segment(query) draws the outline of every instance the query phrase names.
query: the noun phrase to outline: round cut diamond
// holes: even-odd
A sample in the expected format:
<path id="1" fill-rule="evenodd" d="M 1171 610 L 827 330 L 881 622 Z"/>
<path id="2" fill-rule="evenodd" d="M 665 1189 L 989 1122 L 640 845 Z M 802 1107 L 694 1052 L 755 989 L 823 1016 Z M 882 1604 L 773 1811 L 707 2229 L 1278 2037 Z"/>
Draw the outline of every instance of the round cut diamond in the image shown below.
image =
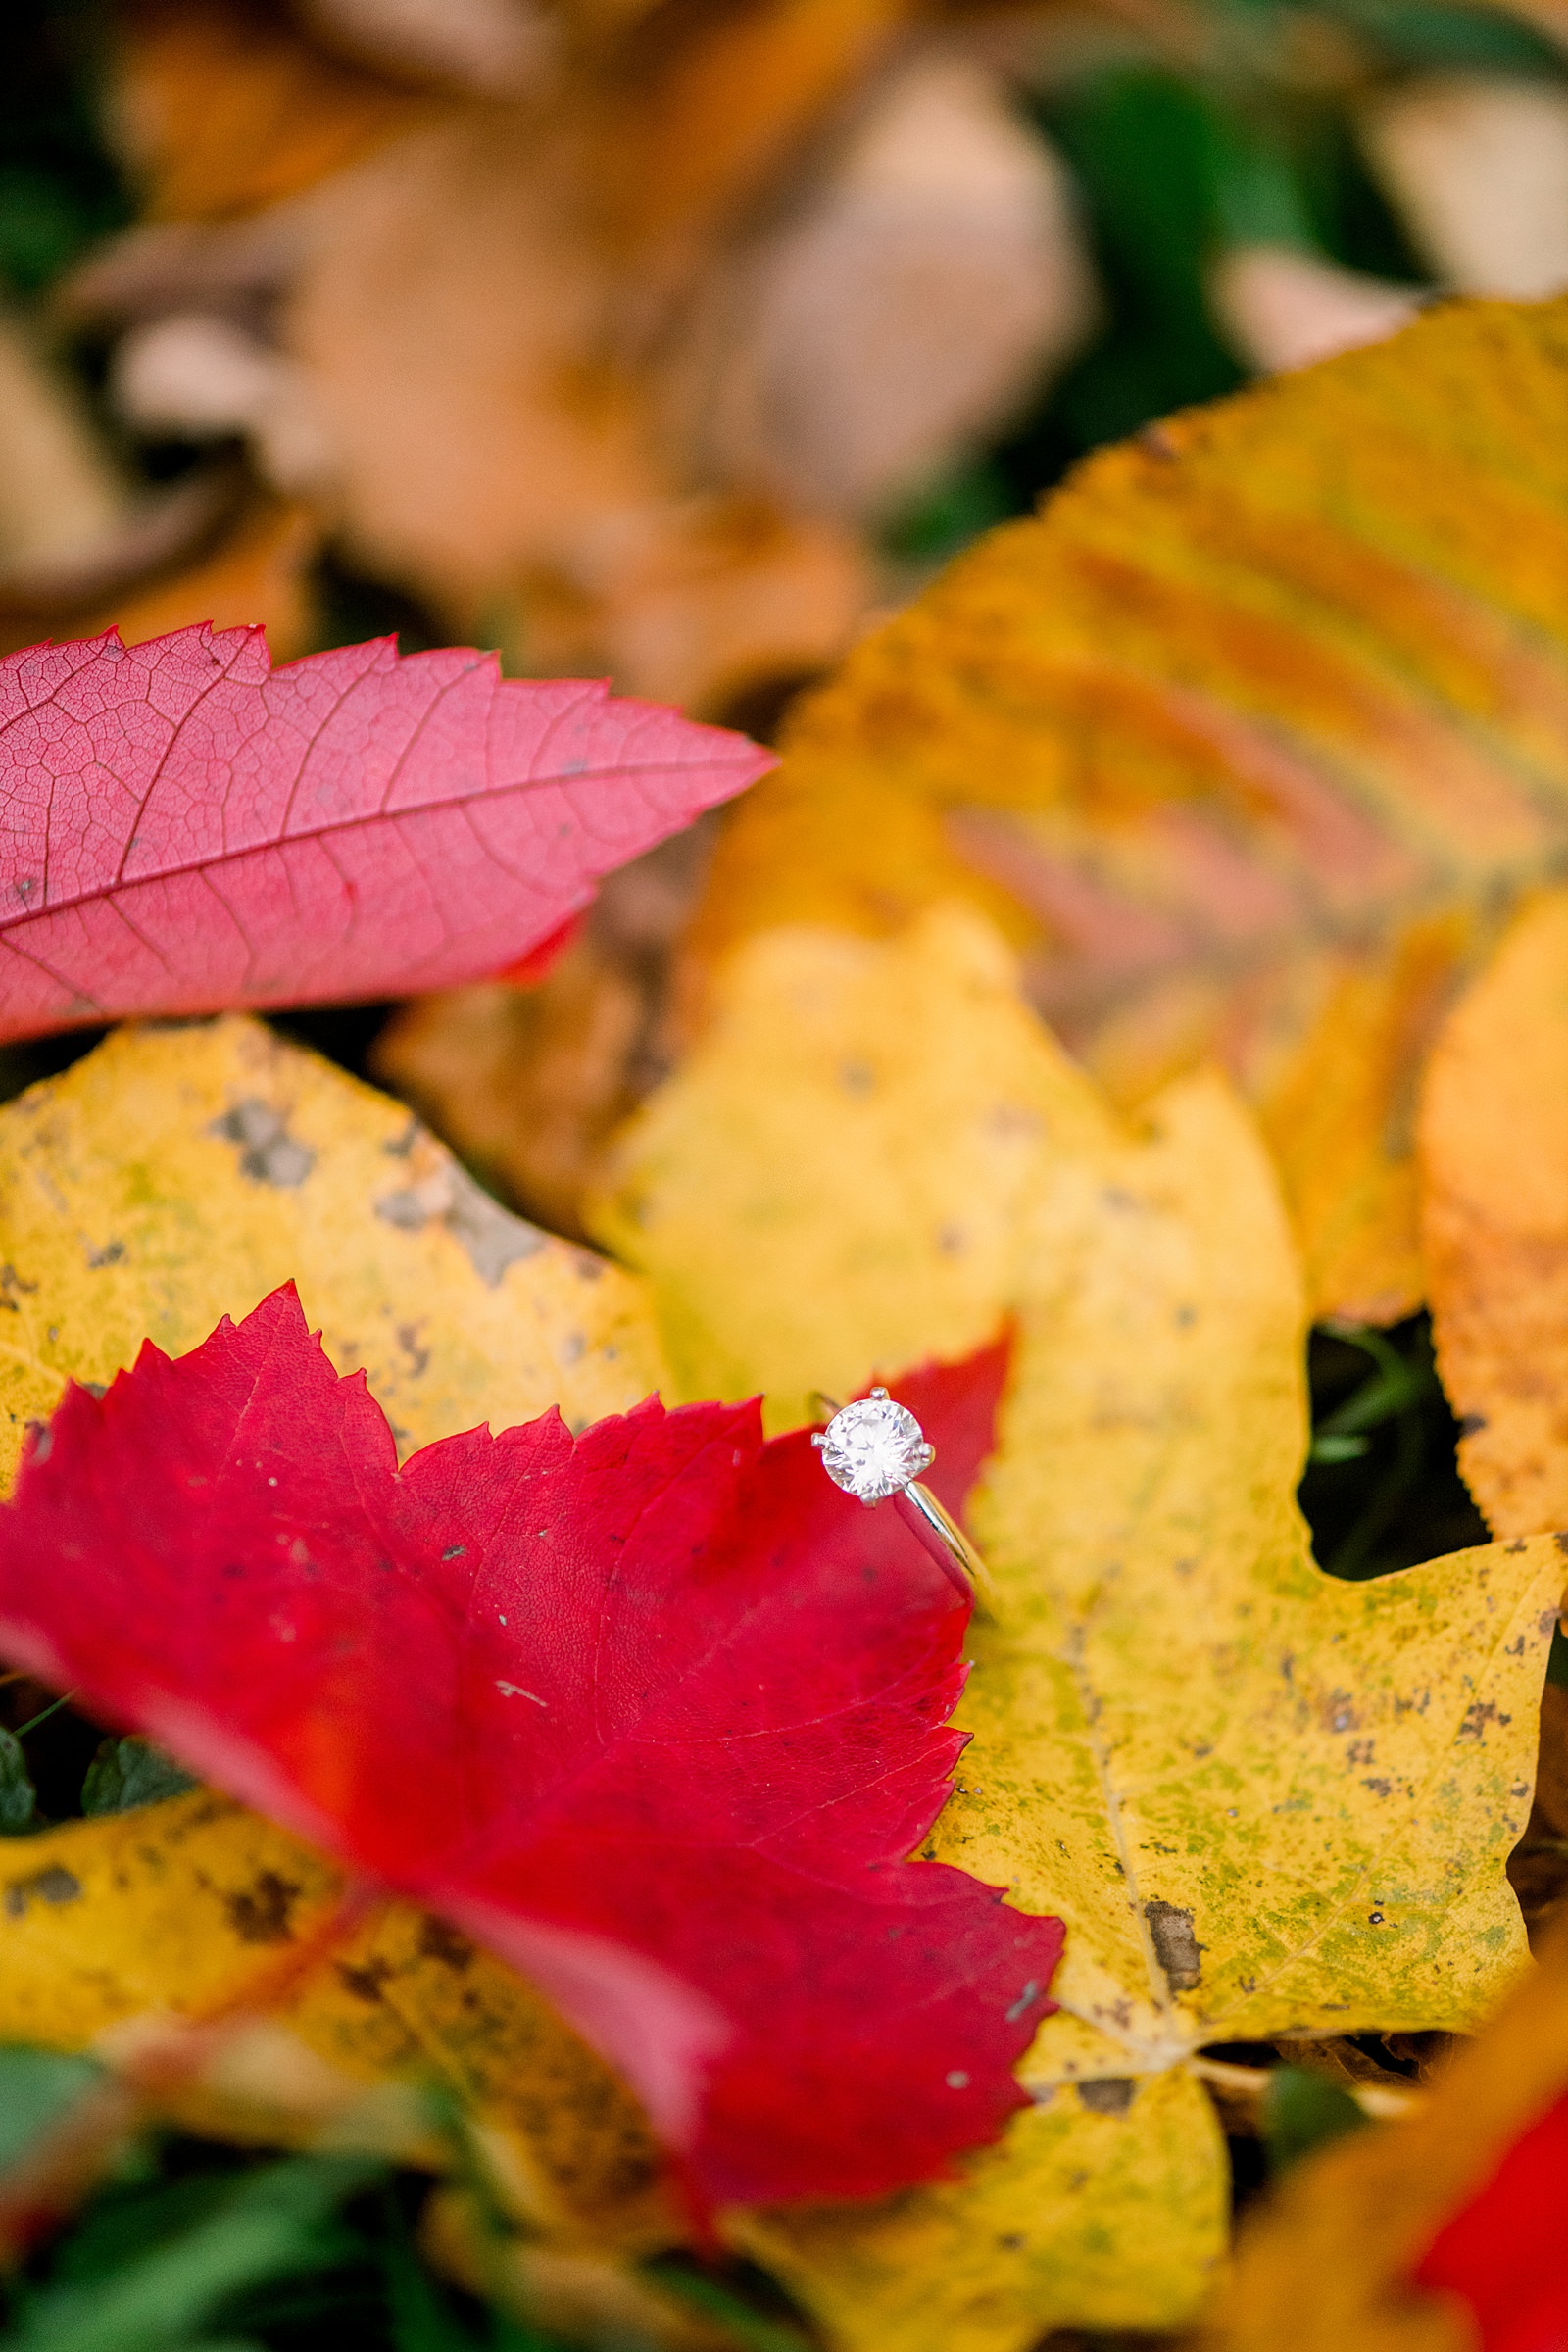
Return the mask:
<path id="1" fill-rule="evenodd" d="M 934 1456 L 913 1414 L 889 1397 L 885 1390 L 876 1390 L 870 1396 L 840 1409 L 817 1440 L 823 1465 L 836 1485 L 867 1503 L 875 1503 L 902 1491 L 928 1467 Z"/>

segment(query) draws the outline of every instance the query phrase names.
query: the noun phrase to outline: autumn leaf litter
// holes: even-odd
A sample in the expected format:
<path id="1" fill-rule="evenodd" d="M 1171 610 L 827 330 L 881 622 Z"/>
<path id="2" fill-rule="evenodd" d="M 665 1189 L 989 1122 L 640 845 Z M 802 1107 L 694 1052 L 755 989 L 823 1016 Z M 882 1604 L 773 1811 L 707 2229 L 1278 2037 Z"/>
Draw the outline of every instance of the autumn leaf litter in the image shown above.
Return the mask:
<path id="1" fill-rule="evenodd" d="M 1539 878 L 1557 824 L 1555 768 L 1510 800 L 1441 680 L 1417 716 L 1390 681 L 1440 610 L 1456 643 L 1474 626 L 1523 683 L 1493 721 L 1510 757 L 1560 687 L 1561 615 L 1496 517 L 1519 496 L 1507 464 L 1468 447 L 1491 520 L 1441 546 L 1423 481 L 1500 347 L 1523 382 L 1561 389 L 1561 310 L 1455 310 L 1398 341 L 1114 454 L 872 638 L 798 722 L 728 835 L 680 954 L 689 1013 L 676 1069 L 600 1153 L 573 1215 L 612 1255 L 554 1238 L 492 1200 L 403 1108 L 226 1007 L 460 981 L 513 960 L 581 902 L 597 873 L 741 787 L 764 758 L 723 733 L 461 655 L 349 649 L 272 671 L 255 634 L 102 640 L 11 656 L 13 1035 L 110 1013 L 224 1017 L 125 1029 L 0 1112 L 1 1382 L 16 1495 L 0 1521 L 0 1645 L 120 1743 L 93 1765 L 107 1809 L 30 1838 L 0 1905 L 0 2037 L 64 2054 L 93 2049 L 122 2099 L 195 2132 L 307 2140 L 326 2117 L 403 2163 L 451 2163 L 401 2098 L 432 2065 L 482 2140 L 488 2186 L 456 2177 L 430 2202 L 442 2263 L 486 2297 L 631 2293 L 625 2266 L 711 2231 L 762 2268 L 836 2347 L 1023 2352 L 1045 2329 L 1197 2328 L 1242 2352 L 1299 2308 L 1302 2342 L 1447 2341 L 1424 2286 L 1458 2293 L 1491 2347 L 1552 2305 L 1488 2274 L 1488 2181 L 1552 2180 L 1568 2058 L 1558 1957 L 1532 1980 L 1508 1866 L 1529 1825 L 1540 1706 L 1564 1574 L 1548 1499 L 1564 1478 L 1539 1368 L 1559 1353 L 1561 906 L 1528 907 L 1500 954 L 1499 881 Z M 1440 1371 L 1470 1422 L 1461 1458 L 1506 1540 L 1356 1583 L 1316 1566 L 1298 1502 L 1313 1304 L 1396 1315 L 1430 1282 Z M 975 1623 L 893 1513 L 836 1492 L 809 1444 L 813 1400 L 881 1377 L 915 1410 L 997 1585 Z M 1353 2106 L 1398 2117 L 1317 2161 L 1246 2234 L 1230 2270 L 1231 2175 L 1215 2101 L 1321 2050 Z M 1293 916 L 1250 941 L 1245 978 L 1209 937 L 1217 827 Z M 1075 762 L 1079 716 L 1172 754 L 1135 810 Z M 1177 951 L 1106 973 L 1149 890 L 1184 892 Z M 1326 913 L 1353 825 L 1334 797 L 1353 770 L 1365 817 L 1356 887 L 1378 887 L 1361 931 Z M 1257 648 L 1304 679 L 1295 753 L 1251 703 Z M 1069 973 L 1040 940 L 1092 868 L 1109 896 Z M 1367 561 L 1386 587 L 1368 656 L 1330 610 Z M 130 1738 L 153 1739 L 205 1786 L 171 1794 L 139 1771 Z M 1436 2090 L 1400 2040 L 1479 2035 Z M 1211 612 L 1199 687 L 1165 605 Z M 1321 466 L 1371 418 L 1331 523 Z M 1404 411 L 1390 399 L 1422 353 L 1453 370 Z M 1465 852 L 1439 891 L 1420 877 L 1446 827 Z M 1521 399 L 1499 432 L 1529 451 L 1544 410 Z M 953 781 L 981 769 L 1002 798 L 977 815 Z M 977 691 L 977 661 L 1025 683 L 1010 703 Z M 1529 1181 L 1514 1182 L 1494 1138 L 1521 1133 Z M 0 2208 L 24 2251 L 39 2201 Z"/>

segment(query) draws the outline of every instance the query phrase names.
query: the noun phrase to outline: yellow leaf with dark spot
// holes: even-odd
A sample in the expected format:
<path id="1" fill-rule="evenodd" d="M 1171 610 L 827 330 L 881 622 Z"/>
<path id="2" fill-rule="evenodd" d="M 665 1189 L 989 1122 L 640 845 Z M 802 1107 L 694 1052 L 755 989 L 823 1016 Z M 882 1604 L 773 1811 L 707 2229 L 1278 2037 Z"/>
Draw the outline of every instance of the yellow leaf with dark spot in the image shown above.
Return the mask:
<path id="1" fill-rule="evenodd" d="M 248 1018 L 119 1031 L 71 1069 L 0 1110 L 0 1426 L 9 1477 L 25 1421 L 51 1411 L 67 1376 L 107 1383 L 148 1338 L 177 1353 L 291 1278 L 337 1365 L 364 1366 L 405 1451 L 486 1419 L 499 1429 L 558 1405 L 574 1427 L 630 1406 L 661 1383 L 662 1364 L 646 1294 L 637 1279 L 507 1214 L 404 1109 Z M 275 2015 L 329 2066 L 362 2082 L 437 2080 L 470 2105 L 484 2126 L 511 2203 L 559 2238 L 638 2246 L 678 2236 L 647 2127 L 631 2097 L 517 1976 L 436 1920 L 396 1904 L 277 1990 L 341 1899 L 335 1867 L 268 1823 L 205 1792 L 12 1843 L 0 1856 L 0 2036 L 75 2049 L 148 2012 L 200 2019 L 250 2002 Z M 251 2103 L 205 2084 L 178 2111 L 205 2129 L 267 2134 Z"/>
<path id="2" fill-rule="evenodd" d="M 73 1825 L 0 1848 L 0 2038 L 71 2050 L 116 2042 L 116 2030 L 149 2015 L 200 2021 L 254 2007 L 268 2013 L 341 2076 L 370 2085 L 390 2081 L 438 2084 L 473 2112 L 501 2190 L 514 2210 L 559 2240 L 646 2250 L 683 2234 L 662 2183 L 659 2153 L 635 2101 L 521 1978 L 435 1917 L 390 1902 L 339 1943 L 317 1950 L 345 1891 L 335 1866 L 277 1828 L 208 1790 Z M 169 2103 L 181 2119 L 208 2131 L 292 2137 L 287 2118 L 263 2115 L 220 2075 Z M 311 1962 L 291 1983 L 291 1963 Z"/>
<path id="3" fill-rule="evenodd" d="M 144 1337 L 177 1354 L 291 1278 L 340 1370 L 364 1367 L 404 1452 L 486 1419 L 499 1430 L 558 1405 L 574 1428 L 629 1407 L 661 1384 L 662 1365 L 642 1286 L 590 1252 L 557 1241 L 500 1208 L 404 1108 L 247 1018 L 119 1030 L 62 1077 L 38 1085 L 0 1112 L 0 1465 L 8 1481 L 26 1420 L 51 1412 L 67 1377 L 105 1383 L 133 1360 Z"/>
<path id="4" fill-rule="evenodd" d="M 722 841 L 692 950 L 700 965 L 765 927 L 804 919 L 883 934 L 937 899 L 964 893 L 1024 948 L 1031 1000 L 1124 1104 L 1207 1057 L 1220 1059 L 1259 1108 L 1306 1251 L 1313 1307 L 1388 1319 L 1419 1302 L 1409 1125 L 1419 1062 L 1448 995 L 1485 947 L 1512 896 L 1560 865 L 1568 841 L 1568 302 L 1445 306 L 1396 338 L 1179 416 L 1087 462 L 1036 518 L 996 531 L 858 650 L 793 720 L 783 767 L 750 794 Z"/>
<path id="5" fill-rule="evenodd" d="M 1528 1814 L 1540 1690 L 1563 1567 L 1550 1542 L 1494 1545 L 1357 1586 L 1318 1571 L 1294 1497 L 1306 1445 L 1301 1278 L 1272 1171 L 1247 1111 L 1217 1075 L 1183 1080 L 1160 1095 L 1142 1130 L 1121 1124 L 1024 1008 L 1003 946 L 972 914 L 941 910 L 886 945 L 802 929 L 763 937 L 737 955 L 710 1038 L 623 1136 L 620 1187 L 604 1222 L 650 1277 L 683 1383 L 774 1387 L 783 1417 L 816 1385 L 840 1394 L 929 1353 L 972 1347 L 1010 1314 L 1018 1337 L 998 1446 L 971 1512 L 998 1590 L 958 1718 L 973 1734 L 956 1792 L 925 1847 L 1069 1926 L 1048 2018 L 1020 2074 L 1050 2104 L 950 2188 L 822 2220 L 782 2213 L 743 2227 L 846 2345 L 897 2352 L 1015 2352 L 1052 2325 L 1169 2328 L 1193 2316 L 1220 2253 L 1225 2185 L 1217 2132 L 1191 2133 L 1177 2196 L 1167 2120 L 1200 2103 L 1189 2062 L 1206 2044 L 1284 2035 L 1473 2027 L 1525 1955 L 1522 1925 L 1503 1868 Z M 1127 2094 L 1154 2128 L 1086 2180 L 1038 2261 L 1003 2239 L 1038 2244 L 1043 2181 Z M 963 2264 L 947 2259 L 972 2215 L 976 2240 Z"/>

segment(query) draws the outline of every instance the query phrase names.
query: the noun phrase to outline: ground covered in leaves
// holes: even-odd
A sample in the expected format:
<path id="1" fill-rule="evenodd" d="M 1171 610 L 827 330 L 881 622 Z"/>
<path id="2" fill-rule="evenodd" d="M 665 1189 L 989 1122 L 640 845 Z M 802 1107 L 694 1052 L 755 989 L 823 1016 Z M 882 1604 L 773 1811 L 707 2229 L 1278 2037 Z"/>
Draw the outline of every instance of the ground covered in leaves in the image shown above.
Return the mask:
<path id="1" fill-rule="evenodd" d="M 0 2294 L 21 2352 L 1027 2352 L 1045 2342 L 1236 2352 L 1549 2352 L 1568 2324 L 1553 2243 L 1568 2197 L 1568 73 L 1559 4 L 1176 7 L 884 0 L 52 0 L 12 35 L 0 122 Z M 987 1577 L 971 1607 L 890 1503 L 868 1512 L 823 1478 L 810 1435 L 876 1380 L 918 1415 Z"/>

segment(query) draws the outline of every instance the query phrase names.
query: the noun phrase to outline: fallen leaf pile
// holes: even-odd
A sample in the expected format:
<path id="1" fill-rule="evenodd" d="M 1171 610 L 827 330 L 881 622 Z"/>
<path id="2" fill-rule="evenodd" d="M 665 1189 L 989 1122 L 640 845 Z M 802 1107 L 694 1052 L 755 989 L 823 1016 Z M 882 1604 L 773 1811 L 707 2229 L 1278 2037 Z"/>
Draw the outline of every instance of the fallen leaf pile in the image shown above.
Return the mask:
<path id="1" fill-rule="evenodd" d="M 661 8 L 536 0 L 114 0 L 90 42 L 43 22 L 13 45 L 66 82 L 14 108 L 0 269 L 23 299 L 1 324 L 0 614 L 4 640 L 266 619 L 279 654 L 341 636 L 330 575 L 343 561 L 440 636 L 498 638 L 528 670 L 584 669 L 715 714 L 818 671 L 929 559 L 1053 482 L 1072 457 L 1192 399 L 1388 336 L 1441 289 L 1531 297 L 1562 289 L 1568 135 L 1557 62 L 1561 0 L 1494 7 L 1459 40 L 1420 8 L 1264 10 L 1255 37 L 1221 10 L 1018 1 L 984 11 L 957 0 L 667 0 Z M 35 178 L 54 100 L 96 117 L 91 233 L 75 188 Z"/>
<path id="2" fill-rule="evenodd" d="M 780 0 L 717 10 L 484 10 L 466 33 L 438 10 L 419 33 L 401 11 L 231 8 L 213 0 L 146 0 L 118 12 L 114 128 L 140 204 L 135 225 L 91 256 L 59 297 L 63 314 L 116 339 L 109 395 L 132 433 L 204 445 L 243 436 L 258 474 L 306 525 L 307 557 L 328 540 L 371 577 L 409 586 L 453 635 L 498 634 L 534 672 L 611 669 L 621 686 L 715 712 L 746 692 L 813 673 L 843 649 L 878 589 L 870 527 L 1058 369 L 1094 324 L 1092 274 L 1062 165 L 1020 121 L 985 42 L 957 40 L 904 0 Z"/>
<path id="3" fill-rule="evenodd" d="M 60 644 L 3 666 L 7 908 L 0 1031 L 142 1015 L 0 1108 L 0 1642 L 17 1818 L 0 1847 L 0 2054 L 90 2064 L 0 2176 L 0 2235 L 26 2278 L 149 2126 L 315 2153 L 253 2180 L 325 2210 L 369 2177 L 352 2163 L 445 2175 L 418 2191 L 420 2292 L 437 2272 L 568 2341 L 794 2342 L 779 2298 L 834 2352 L 1031 2352 L 1054 2328 L 1191 2341 L 1545 2352 L 1561 2282 L 1528 2251 L 1561 2215 L 1564 1821 L 1561 1687 L 1544 1684 L 1568 1573 L 1568 921 L 1562 860 L 1563 304 L 1457 307 L 1106 455 L 866 639 L 792 723 L 782 767 L 560 939 L 611 868 L 763 775 L 742 737 L 463 654 L 379 644 L 271 668 L 255 632 Z M 1317 1565 L 1298 1499 L 1312 1316 L 1428 1301 L 1461 1465 L 1497 1540 L 1357 1583 Z M 579 1018 L 603 1014 L 611 926 L 650 967 L 586 1069 L 550 1023 L 564 1111 L 550 1148 L 558 1236 L 493 1199 L 405 1104 L 373 1092 L 242 1009 L 446 989 L 404 1018 L 441 1057 L 438 1123 L 491 1175 L 505 1154 L 517 959 L 559 949 Z M 763 44 L 767 120 L 736 103 L 731 149 L 687 157 L 636 225 L 674 282 L 689 244 L 893 14 L 762 9 L 685 57 L 724 89 Z M 823 1475 L 811 1435 L 834 1400 L 885 1382 L 918 1413 L 991 1582 L 973 1614 L 891 1505 L 864 1511 Z M 478 140 L 477 99 L 370 111 L 332 196 Z M 802 211 L 753 287 L 789 344 L 839 234 Z M 472 52 L 501 175 L 528 11 Z M 867 115 L 844 147 L 857 206 L 906 186 L 911 157 Z M 1232 2247 L 1233 2139 L 1296 2158 Z M 652 83 L 628 172 L 698 117 L 678 75 Z M 203 74 L 202 11 L 154 11 L 150 68 Z M 79 1819 L 30 1773 L 38 1726 L 81 1749 Z M 1279 2105 L 1301 2077 L 1344 2144 L 1301 2156 Z M 352 53 L 354 10 L 322 4 L 320 35 Z"/>
<path id="4" fill-rule="evenodd" d="M 1423 1062 L 1457 990 L 1483 965 L 1518 897 L 1555 872 L 1564 843 L 1568 499 L 1559 422 L 1568 377 L 1568 312 L 1558 303 L 1445 309 L 1391 342 L 1172 420 L 1092 460 L 1033 518 L 994 532 L 849 657 L 833 679 L 793 709 L 777 772 L 738 810 L 707 871 L 697 916 L 649 980 L 607 934 L 591 933 L 555 981 L 510 1013 L 505 997 L 416 1006 L 381 1043 L 381 1069 L 529 1206 L 579 1217 L 619 1105 L 648 1087 L 647 1048 L 701 1034 L 712 967 L 755 931 L 802 919 L 883 935 L 934 901 L 961 897 L 992 916 L 1023 955 L 1030 1001 L 1124 1108 L 1207 1057 L 1225 1065 L 1259 1110 L 1304 1251 L 1313 1311 L 1392 1322 L 1425 1299 L 1414 1132 Z M 578 1088 L 575 1152 L 563 1150 L 549 1077 L 566 1057 L 601 1078 Z M 641 978 L 642 1022 L 624 1008 Z"/>

